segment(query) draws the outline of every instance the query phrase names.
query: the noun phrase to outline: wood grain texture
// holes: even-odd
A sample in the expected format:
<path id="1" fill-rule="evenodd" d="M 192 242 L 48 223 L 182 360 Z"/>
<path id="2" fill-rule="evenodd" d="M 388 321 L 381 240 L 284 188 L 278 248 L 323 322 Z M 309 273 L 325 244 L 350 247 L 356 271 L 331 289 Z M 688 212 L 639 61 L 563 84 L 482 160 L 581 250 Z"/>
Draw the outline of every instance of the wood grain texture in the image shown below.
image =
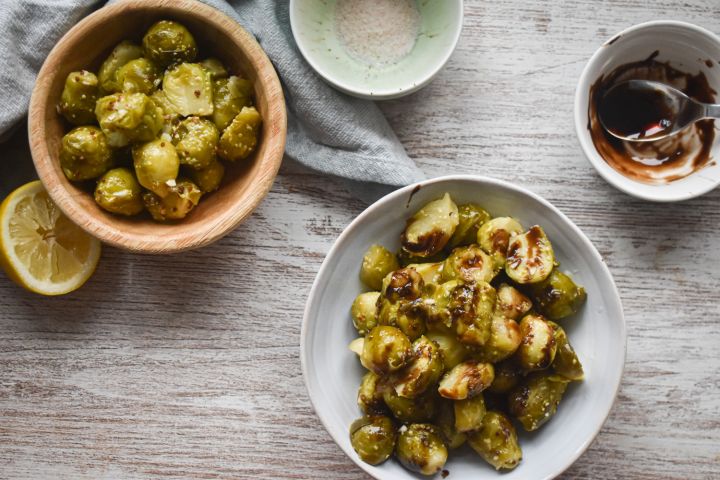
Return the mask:
<path id="1" fill-rule="evenodd" d="M 187 478 L 360 479 L 368 478 L 336 447 L 312 411 L 301 377 L 298 346 L 303 304 L 322 258 L 341 231 L 365 206 L 352 198 L 339 180 L 314 174 L 286 161 L 272 189 L 257 211 L 232 234 L 208 248 L 173 256 L 139 256 L 106 247 L 97 273 L 83 289 L 64 298 L 46 299 L 26 293 L 0 275 L 0 475 L 9 479 Z M 622 294 L 629 334 L 626 372 L 616 405 L 598 438 L 562 479 L 720 479 L 720 249 L 720 190 L 679 205 L 652 204 L 627 197 L 604 182 L 587 163 L 576 141 L 572 120 L 573 92 L 582 67 L 598 45 L 623 28 L 642 21 L 661 18 L 686 20 L 720 32 L 720 4 L 713 0 L 655 0 L 495 1 L 467 0 L 464 32 L 455 55 L 440 76 L 427 88 L 409 97 L 381 105 L 399 136 L 428 177 L 457 172 L 484 174 L 516 182 L 548 198 L 582 228 L 606 259 Z M 21 146 L 13 146 L 0 164 L 0 195 L 30 176 L 32 169 Z"/>
<path id="2" fill-rule="evenodd" d="M 272 64 L 260 46 L 247 31 L 237 28 L 237 23 L 214 8 L 193 0 L 126 0 L 103 8 L 86 17 L 66 34 L 52 50 L 39 73 L 30 104 L 29 121 L 32 154 L 37 171 L 51 197 L 70 219 L 106 243 L 133 251 L 151 253 L 171 253 L 206 245 L 225 235 L 248 216 L 269 191 L 281 163 L 285 145 L 287 120 L 282 87 Z M 96 204 L 92 196 L 67 180 L 59 165 L 60 142 L 67 129 L 66 124 L 55 109 L 68 74 L 79 69 L 96 68 L 119 41 L 130 39 L 139 42 L 149 26 L 160 19 L 171 19 L 183 22 L 198 41 L 201 59 L 214 56 L 222 60 L 231 72 L 247 77 L 255 85 L 255 104 L 263 118 L 260 140 L 253 155 L 245 161 L 229 164 L 220 189 L 202 200 L 196 209 L 184 221 L 170 224 L 159 224 L 151 219 L 125 218 L 106 212 Z"/>

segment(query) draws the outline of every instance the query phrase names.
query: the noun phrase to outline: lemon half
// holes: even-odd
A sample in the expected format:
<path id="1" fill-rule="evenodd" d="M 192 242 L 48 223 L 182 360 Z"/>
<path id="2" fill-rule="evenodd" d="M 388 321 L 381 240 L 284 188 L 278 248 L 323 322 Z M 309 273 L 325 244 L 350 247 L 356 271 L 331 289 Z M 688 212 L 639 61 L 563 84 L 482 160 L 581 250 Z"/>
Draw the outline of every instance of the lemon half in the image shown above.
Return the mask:
<path id="1" fill-rule="evenodd" d="M 0 206 L 0 265 L 14 281 L 28 290 L 44 295 L 59 295 L 68 293 L 82 286 L 94 272 L 100 256 L 101 243 L 69 220 L 51 200 L 40 181 L 33 181 L 22 186 L 11 193 Z"/>

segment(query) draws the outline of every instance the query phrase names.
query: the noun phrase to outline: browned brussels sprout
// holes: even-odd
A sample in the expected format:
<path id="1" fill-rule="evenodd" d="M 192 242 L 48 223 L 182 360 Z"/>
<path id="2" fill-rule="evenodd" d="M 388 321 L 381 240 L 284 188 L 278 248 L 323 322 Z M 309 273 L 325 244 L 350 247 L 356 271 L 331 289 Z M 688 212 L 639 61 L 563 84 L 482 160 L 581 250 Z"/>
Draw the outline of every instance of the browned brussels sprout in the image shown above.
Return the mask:
<path id="1" fill-rule="evenodd" d="M 390 376 L 390 382 L 394 387 L 397 394 L 402 397 L 410 398 L 414 398 L 425 392 L 428 388 L 434 386 L 438 381 L 443 372 L 442 356 L 440 350 L 436 344 L 424 336 L 422 336 L 413 343 L 412 350 L 412 357 L 406 366 L 401 370 L 395 373 Z"/>
<path id="2" fill-rule="evenodd" d="M 511 391 L 508 397 L 508 407 L 511 414 L 516 417 L 527 431 L 534 431 L 546 423 L 555 413 L 570 380 L 556 374 L 549 374 L 545 372 L 537 372 L 530 375 L 518 386 Z"/>
<path id="3" fill-rule="evenodd" d="M 518 442 L 516 431 L 510 420 L 501 412 L 493 411 L 488 411 L 483 418 L 479 429 L 468 435 L 468 443 L 482 458 L 497 470 L 504 469 L 514 469 L 522 459 L 522 452 Z"/>
<path id="4" fill-rule="evenodd" d="M 412 399 L 398 396 L 394 388 L 387 388 L 381 387 L 385 404 L 397 420 L 404 423 L 430 421 L 435 415 L 438 407 L 439 399 L 437 393 L 432 389 L 421 395 Z"/>
<path id="5" fill-rule="evenodd" d="M 401 300 L 410 301 L 417 299 L 422 295 L 422 291 L 424 284 L 422 277 L 413 268 L 405 268 L 397 270 L 386 276 L 382 283 L 382 295 L 393 304 Z"/>
<path id="6" fill-rule="evenodd" d="M 411 357 L 412 351 L 411 344 L 406 335 L 397 328 L 389 326 L 376 326 L 367 335 L 364 342 L 361 358 L 361 362 L 364 367 L 380 375 L 384 375 L 398 370 L 405 366 Z"/>
<path id="7" fill-rule="evenodd" d="M 363 377 L 358 392 L 357 402 L 360 409 L 367 415 L 381 414 L 386 410 L 383 398 L 383 388 L 381 384 L 381 378 L 373 372 L 367 372 Z"/>
<path id="8" fill-rule="evenodd" d="M 360 335 L 365 335 L 377 325 L 377 302 L 380 296 L 380 292 L 365 292 L 357 296 L 351 307 L 351 314 L 354 326 Z"/>
<path id="9" fill-rule="evenodd" d="M 542 370 L 548 368 L 552 363 L 555 357 L 557 349 L 554 328 L 547 320 L 538 315 L 528 314 L 520 321 L 520 331 L 522 338 L 520 345 L 514 357 L 522 368 L 526 371 Z"/>
<path id="10" fill-rule="evenodd" d="M 548 322 L 554 328 L 555 338 L 557 346 L 557 351 L 552 366 L 555 372 L 571 380 L 575 381 L 582 380 L 584 376 L 583 368 L 573 348 L 570 344 L 565 331 L 558 325 L 553 322 Z"/>
<path id="11" fill-rule="evenodd" d="M 476 245 L 471 245 L 466 247 L 459 247 L 453 250 L 444 263 L 442 272 L 443 274 L 443 279 L 447 281 L 455 279 L 470 283 L 471 282 L 490 282 L 495 276 L 497 272 L 494 265 L 492 258 Z"/>
<path id="12" fill-rule="evenodd" d="M 523 229 L 518 221 L 509 217 L 497 217 L 486 222 L 479 228 L 477 236 L 477 241 L 483 250 L 493 257 L 497 269 L 502 269 L 505 265 L 507 252 L 511 236 L 522 233 Z"/>
<path id="13" fill-rule="evenodd" d="M 549 276 L 555 265 L 555 259 L 552 245 L 541 227 L 536 225 L 530 228 L 526 233 L 512 236 L 507 251 L 507 260 L 505 266 L 505 272 L 511 279 L 519 284 L 531 284 L 541 282 Z"/>
<path id="14" fill-rule="evenodd" d="M 492 363 L 496 363 L 509 357 L 517 351 L 522 340 L 520 328 L 516 321 L 497 314 L 493 316 L 490 336 L 487 342 L 481 349 L 480 357 L 484 360 Z"/>
<path id="15" fill-rule="evenodd" d="M 373 290 L 381 290 L 383 279 L 389 274 L 394 271 L 400 269 L 400 266 L 395 255 L 380 245 L 371 245 L 363 256 L 360 272 L 360 278 L 363 283 Z"/>
<path id="16" fill-rule="evenodd" d="M 484 282 L 462 284 L 453 290 L 452 297 L 448 308 L 455 322 L 458 339 L 463 343 L 475 346 L 484 346 L 490 337 L 493 313 L 496 296 L 495 288 Z"/>
<path id="17" fill-rule="evenodd" d="M 350 428 L 350 437 L 353 448 L 364 462 L 374 465 L 380 464 L 389 458 L 392 454 L 395 448 L 397 435 L 395 427 L 391 419 L 384 416 L 367 416 L 354 421 Z"/>
<path id="18" fill-rule="evenodd" d="M 449 248 L 454 248 L 458 246 L 466 246 L 477 242 L 477 232 L 481 225 L 491 219 L 490 214 L 478 205 L 470 203 L 458 206 L 459 223 L 455 231 L 448 244 Z"/>
<path id="19" fill-rule="evenodd" d="M 409 254 L 425 258 L 430 257 L 441 251 L 449 241 L 459 223 L 458 209 L 448 193 L 443 198 L 432 201 L 424 206 L 407 221 L 406 227 L 401 236 L 402 247 Z"/>
<path id="20" fill-rule="evenodd" d="M 495 375 L 492 384 L 488 387 L 487 391 L 494 394 L 505 394 L 514 388 L 520 381 L 523 377 L 523 371 L 511 360 L 507 360 L 494 365 L 494 371 Z"/>
<path id="21" fill-rule="evenodd" d="M 442 354 L 444 369 L 448 370 L 451 369 L 466 359 L 470 352 L 467 346 L 464 345 L 458 341 L 456 335 L 453 333 L 437 332 L 430 332 L 425 335 L 437 344 Z"/>
<path id="22" fill-rule="evenodd" d="M 529 292 L 534 301 L 537 308 L 542 314 L 553 320 L 559 320 L 576 313 L 586 300 L 586 291 L 581 287 L 577 286 L 569 276 L 555 268 L 547 279 L 539 283 L 529 285 Z"/>
<path id="23" fill-rule="evenodd" d="M 437 427 L 431 424 L 413 424 L 405 427 L 401 427 L 397 442 L 395 454 L 403 466 L 412 471 L 426 475 L 433 475 L 443 469 L 447 460 L 448 452 Z"/>
<path id="24" fill-rule="evenodd" d="M 503 282 L 497 289 L 497 300 L 495 309 L 496 313 L 501 315 L 509 319 L 516 320 L 526 314 L 532 307 L 532 302 L 524 295 L 515 288 Z"/>
<path id="25" fill-rule="evenodd" d="M 74 125 L 86 125 L 95 123 L 95 105 L 99 95 L 98 79 L 93 73 L 83 70 L 81 71 L 71 72 L 66 79 L 64 87 L 58 107 L 59 111 L 67 121 Z"/>
<path id="26" fill-rule="evenodd" d="M 456 400 L 461 400 L 474 397 L 478 395 L 485 389 L 490 386 L 494 378 L 494 369 L 492 364 L 470 360 L 457 365 L 451 370 L 447 372 L 440 382 L 438 392 L 445 398 Z"/>

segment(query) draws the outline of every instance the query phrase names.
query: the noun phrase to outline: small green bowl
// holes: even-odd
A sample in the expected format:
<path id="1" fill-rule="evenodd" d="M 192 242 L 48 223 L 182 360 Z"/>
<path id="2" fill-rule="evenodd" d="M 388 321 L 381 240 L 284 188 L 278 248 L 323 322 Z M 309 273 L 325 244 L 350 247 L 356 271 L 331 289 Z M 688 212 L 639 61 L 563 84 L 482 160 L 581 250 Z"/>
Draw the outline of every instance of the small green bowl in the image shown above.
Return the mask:
<path id="1" fill-rule="evenodd" d="M 336 34 L 335 13 L 337 0 L 290 0 L 290 21 L 295 40 L 303 56 L 322 78 L 338 89 L 353 96 L 378 100 L 396 98 L 409 94 L 427 85 L 447 62 L 457 44 L 462 28 L 463 0 L 416 0 L 421 19 L 421 25 L 417 40 L 411 52 L 396 63 L 381 65 L 369 65 L 358 60 L 349 55 Z"/>

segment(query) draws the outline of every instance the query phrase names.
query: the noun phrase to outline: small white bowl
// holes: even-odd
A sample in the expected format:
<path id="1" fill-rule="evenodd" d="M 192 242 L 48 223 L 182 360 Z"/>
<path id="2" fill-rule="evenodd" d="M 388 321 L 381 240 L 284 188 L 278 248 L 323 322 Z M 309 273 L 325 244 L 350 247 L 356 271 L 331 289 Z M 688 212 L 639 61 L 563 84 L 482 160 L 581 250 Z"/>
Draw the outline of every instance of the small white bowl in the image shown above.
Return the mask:
<path id="1" fill-rule="evenodd" d="M 452 452 L 446 468 L 454 479 L 476 478 L 505 480 L 550 479 L 564 471 L 585 451 L 599 431 L 610 411 L 619 387 L 624 365 L 626 346 L 626 330 L 620 298 L 608 268 L 587 237 L 564 215 L 544 199 L 524 189 L 502 181 L 480 176 L 449 176 L 426 181 L 400 189 L 384 197 L 366 209 L 342 233 L 326 257 L 312 287 L 305 309 L 301 337 L 301 358 L 304 377 L 311 400 L 320 419 L 335 441 L 353 461 L 373 477 L 385 480 L 418 479 L 393 460 L 378 466 L 372 466 L 361 461 L 349 442 L 349 425 L 362 415 L 355 400 L 363 369 L 347 345 L 357 336 L 349 312 L 352 301 L 364 289 L 357 276 L 364 252 L 370 245 L 378 243 L 392 250 L 399 248 L 399 238 L 407 217 L 427 202 L 447 192 L 459 203 L 477 202 L 495 216 L 506 215 L 516 217 L 526 226 L 537 224 L 542 226 L 553 244 L 558 261 L 588 293 L 587 303 L 575 316 L 562 323 L 585 369 L 586 380 L 571 384 L 554 418 L 538 431 L 528 434 L 518 431 L 524 458 L 517 468 L 507 473 L 498 473 L 466 447 Z"/>
<path id="2" fill-rule="evenodd" d="M 336 0 L 290 0 L 290 22 L 295 41 L 306 60 L 319 75 L 334 87 L 348 94 L 362 98 L 377 100 L 391 99 L 407 95 L 427 85 L 448 61 L 457 44 L 462 28 L 463 0 L 423 0 L 417 2 L 421 18 L 420 32 L 412 50 L 407 56 L 395 63 L 380 66 L 367 64 L 354 58 L 347 52 L 337 34 L 335 18 Z"/>
<path id="3" fill-rule="evenodd" d="M 620 65 L 646 59 L 655 51 L 659 51 L 658 61 L 667 61 L 679 70 L 693 74 L 701 71 L 705 74 L 711 87 L 720 93 L 720 38 L 706 29 L 688 23 L 675 21 L 653 21 L 633 26 L 617 34 L 602 45 L 590 59 L 581 75 L 575 94 L 574 116 L 577 135 L 581 146 L 589 161 L 603 178 L 618 189 L 633 196 L 650 201 L 667 202 L 681 201 L 699 196 L 715 188 L 720 182 L 720 165 L 715 161 L 684 178 L 663 184 L 649 184 L 631 179 L 618 172 L 605 161 L 594 146 L 588 126 L 589 95 L 591 87 L 598 78 L 611 72 Z M 720 154 L 720 136 L 716 133 L 710 156 L 717 159 Z"/>

